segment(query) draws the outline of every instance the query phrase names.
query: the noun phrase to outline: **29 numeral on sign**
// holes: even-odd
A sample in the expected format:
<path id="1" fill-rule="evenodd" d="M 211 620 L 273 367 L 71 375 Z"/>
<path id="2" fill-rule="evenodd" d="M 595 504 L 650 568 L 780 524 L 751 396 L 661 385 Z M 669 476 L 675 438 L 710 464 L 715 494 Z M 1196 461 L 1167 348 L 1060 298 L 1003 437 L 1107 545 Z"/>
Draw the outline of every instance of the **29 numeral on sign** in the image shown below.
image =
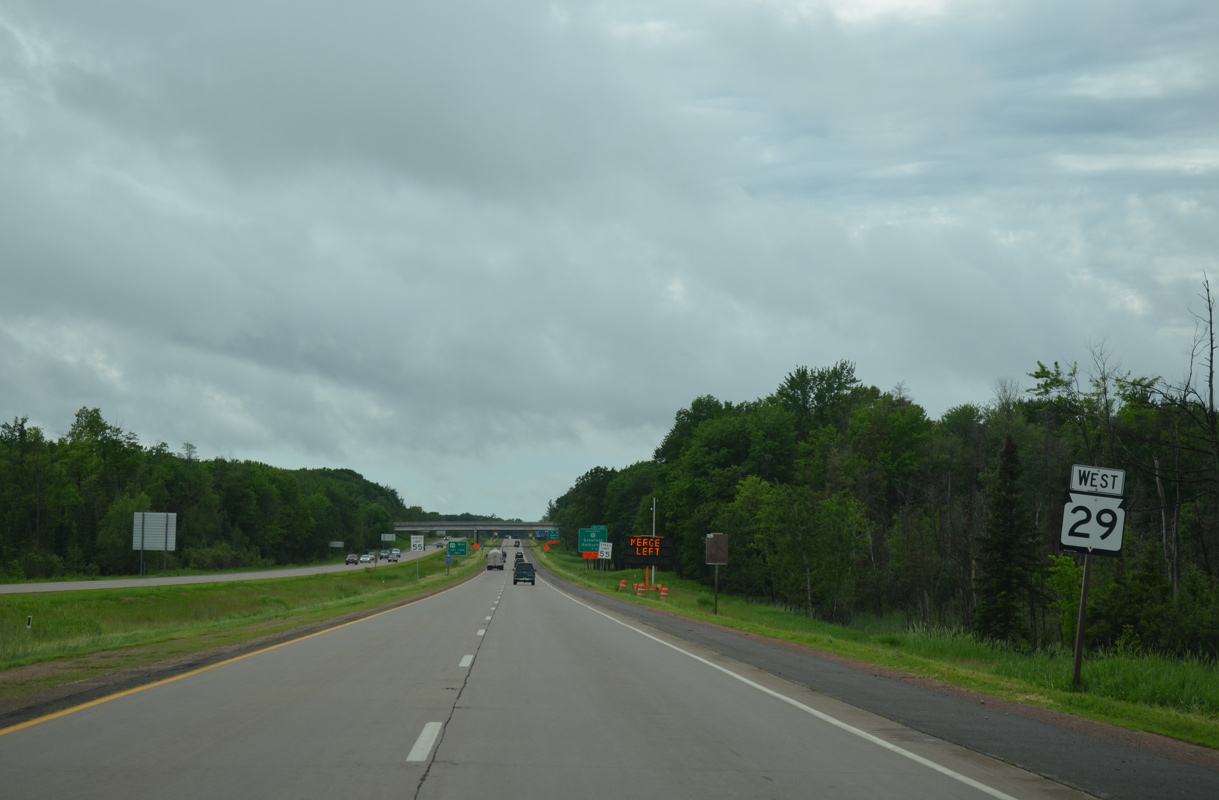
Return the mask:
<path id="1" fill-rule="evenodd" d="M 1125 502 L 1123 498 L 1096 494 L 1071 492 L 1064 509 L 1061 537 L 1061 547 L 1066 550 L 1089 552 L 1117 553 L 1121 550 L 1125 516 Z"/>
<path id="2" fill-rule="evenodd" d="M 1091 538 L 1089 533 L 1079 532 L 1081 528 L 1091 522 L 1093 518 L 1092 512 L 1087 506 L 1079 505 L 1070 509 L 1072 515 L 1083 513 L 1083 517 L 1074 523 L 1069 530 L 1067 535 L 1087 539 Z M 1116 528 L 1118 521 L 1118 515 L 1113 509 L 1105 508 L 1096 513 L 1095 517 L 1096 521 L 1106 531 L 1099 536 L 1102 541 L 1112 534 Z"/>

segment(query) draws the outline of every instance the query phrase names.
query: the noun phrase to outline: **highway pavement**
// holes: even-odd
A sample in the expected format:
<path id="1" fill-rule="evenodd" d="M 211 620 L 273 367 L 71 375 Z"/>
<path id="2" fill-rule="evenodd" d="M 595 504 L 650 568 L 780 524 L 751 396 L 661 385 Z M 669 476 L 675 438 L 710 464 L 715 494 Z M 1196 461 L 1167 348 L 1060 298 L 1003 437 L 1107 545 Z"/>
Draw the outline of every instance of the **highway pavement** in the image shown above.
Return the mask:
<path id="1" fill-rule="evenodd" d="M 401 552 L 398 564 L 386 561 L 348 565 L 328 565 L 187 576 L 157 576 L 155 567 L 148 566 L 149 574 L 141 577 L 87 580 L 0 584 L 0 594 L 19 594 L 75 591 L 118 588 L 143 588 L 147 587 L 232 582 L 284 578 L 366 569 L 390 568 L 438 552 L 436 543 L 429 543 L 423 552 L 405 550 Z"/>
<path id="2" fill-rule="evenodd" d="M 685 623 L 674 629 L 634 616 L 540 572 L 536 585 L 514 585 L 510 570 L 491 572 L 424 600 L 124 694 L 0 730 L 0 794 L 15 798 L 385 798 L 478 798 L 553 800 L 648 797 L 682 800 L 729 798 L 1076 798 L 1088 795 L 935 735 L 750 664 L 752 643 L 742 637 L 738 659 Z"/>

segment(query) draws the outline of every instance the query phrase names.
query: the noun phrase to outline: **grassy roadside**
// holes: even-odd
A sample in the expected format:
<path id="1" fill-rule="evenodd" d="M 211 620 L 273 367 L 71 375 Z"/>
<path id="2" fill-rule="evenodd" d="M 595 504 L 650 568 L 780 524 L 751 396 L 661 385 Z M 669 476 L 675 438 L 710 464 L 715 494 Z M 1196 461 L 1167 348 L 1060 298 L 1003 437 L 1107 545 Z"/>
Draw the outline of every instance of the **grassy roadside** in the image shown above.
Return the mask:
<path id="1" fill-rule="evenodd" d="M 75 592 L 0 596 L 0 700 L 20 697 L 64 684 L 286 632 L 353 613 L 388 606 L 461 581 L 478 571 L 483 561 L 476 556 L 455 559 L 451 570 L 447 570 L 442 552 L 421 559 L 418 571 L 414 562 L 341 573 L 242 582 L 122 589 L 101 588 Z"/>
<path id="2" fill-rule="evenodd" d="M 980 643 L 960 632 L 916 628 L 874 632 L 824 623 L 780 609 L 751 604 L 720 593 L 717 615 L 713 615 L 712 590 L 695 582 L 681 580 L 662 572 L 659 581 L 670 590 L 669 598 L 661 601 L 654 590 L 643 599 L 617 589 L 622 578 L 631 586 L 643 579 L 641 569 L 602 573 L 588 571 L 583 560 L 564 553 L 533 548 L 533 555 L 551 570 L 576 583 L 644 605 L 734 629 L 754 633 L 935 680 L 943 684 L 1066 713 L 1134 730 L 1154 733 L 1219 750 L 1219 674 L 1214 665 L 1195 661 L 1179 661 L 1132 653 L 1088 654 L 1083 663 L 1081 690 L 1072 689 L 1073 664 L 1070 652 L 1028 655 Z"/>

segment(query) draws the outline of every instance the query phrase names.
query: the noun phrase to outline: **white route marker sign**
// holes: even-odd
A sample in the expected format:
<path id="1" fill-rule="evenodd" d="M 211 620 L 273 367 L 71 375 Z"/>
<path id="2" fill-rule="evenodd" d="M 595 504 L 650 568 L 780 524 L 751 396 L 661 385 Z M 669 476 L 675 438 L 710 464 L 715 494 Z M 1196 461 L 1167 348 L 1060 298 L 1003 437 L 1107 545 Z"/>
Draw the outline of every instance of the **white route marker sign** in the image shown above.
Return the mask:
<path id="1" fill-rule="evenodd" d="M 1072 466 L 1069 499 L 1065 505 L 1061 533 L 1061 548 L 1069 551 L 1115 555 L 1121 552 L 1125 520 L 1125 500 L 1123 496 L 1126 471 L 1079 465 Z"/>

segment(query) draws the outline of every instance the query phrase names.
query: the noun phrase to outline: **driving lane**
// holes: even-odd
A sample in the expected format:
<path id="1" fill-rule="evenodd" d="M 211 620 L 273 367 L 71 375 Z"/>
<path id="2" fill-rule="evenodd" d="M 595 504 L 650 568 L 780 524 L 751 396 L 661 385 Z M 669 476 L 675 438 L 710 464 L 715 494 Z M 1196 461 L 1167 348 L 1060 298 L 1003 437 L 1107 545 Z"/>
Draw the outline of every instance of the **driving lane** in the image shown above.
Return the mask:
<path id="1" fill-rule="evenodd" d="M 537 586 L 511 583 L 511 571 L 496 571 L 419 602 L 87 707 L 0 733 L 0 783 L 8 797 L 211 798 L 219 796 L 286 798 L 382 797 L 615 798 L 636 794 L 673 798 L 805 797 L 1002 798 L 1065 798 L 1082 796 L 1036 776 L 929 737 L 577 600 L 539 576 Z"/>
<path id="2" fill-rule="evenodd" d="M 1085 796 L 1020 770 L 907 729 L 885 720 L 584 604 L 539 578 L 537 587 L 509 585 L 419 795 L 420 799 L 487 796 L 549 800 L 647 795 L 672 800 L 751 797 L 918 798 L 1072 798 Z"/>
<path id="3" fill-rule="evenodd" d="M 5 796 L 24 799 L 78 797 L 105 798 L 334 797 L 397 798 L 412 796 L 428 764 L 406 760 L 427 723 L 446 722 L 470 671 L 462 659 L 477 655 L 492 607 L 504 583 L 503 572 L 468 582 L 431 598 L 58 716 L 12 729 L 0 736 L 0 785 Z"/>

